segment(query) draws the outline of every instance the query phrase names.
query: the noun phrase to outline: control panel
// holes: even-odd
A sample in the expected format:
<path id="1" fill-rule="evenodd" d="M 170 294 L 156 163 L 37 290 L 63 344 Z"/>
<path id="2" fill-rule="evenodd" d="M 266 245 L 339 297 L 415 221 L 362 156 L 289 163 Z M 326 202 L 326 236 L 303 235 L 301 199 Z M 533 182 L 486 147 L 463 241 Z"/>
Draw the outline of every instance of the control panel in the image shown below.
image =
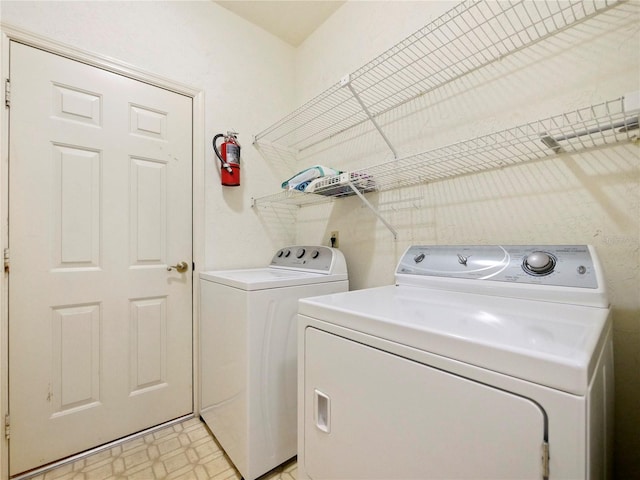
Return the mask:
<path id="1" fill-rule="evenodd" d="M 502 282 L 585 288 L 598 288 L 598 270 L 588 245 L 561 245 L 551 246 L 547 245 L 509 246 L 423 246 L 413 245 L 406 250 L 397 267 L 396 274 L 435 277 L 459 278 L 474 280 L 490 280 Z"/>
<path id="2" fill-rule="evenodd" d="M 330 273 L 334 262 L 334 257 L 337 250 L 324 246 L 288 246 L 277 251 L 272 260 L 270 266 L 272 267 L 291 268 L 307 270 L 324 273 L 322 272 Z"/>

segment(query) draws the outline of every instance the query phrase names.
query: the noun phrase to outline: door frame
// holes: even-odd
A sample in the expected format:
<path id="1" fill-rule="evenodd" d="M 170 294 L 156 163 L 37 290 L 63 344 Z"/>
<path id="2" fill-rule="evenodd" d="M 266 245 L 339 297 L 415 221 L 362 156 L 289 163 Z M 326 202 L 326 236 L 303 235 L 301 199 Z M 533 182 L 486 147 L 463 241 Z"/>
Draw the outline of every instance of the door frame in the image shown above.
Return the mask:
<path id="1" fill-rule="evenodd" d="M 192 355 L 192 403 L 194 412 L 199 411 L 198 398 L 199 385 L 197 372 L 199 368 L 198 360 L 199 290 L 196 286 L 200 268 L 204 263 L 204 228 L 205 222 L 204 189 L 205 144 L 204 139 L 204 91 L 140 69 L 126 63 L 101 55 L 92 53 L 30 32 L 5 23 L 0 23 L 0 70 L 3 90 L 5 81 L 9 76 L 9 42 L 14 41 L 115 73 L 123 76 L 159 87 L 192 98 L 192 244 L 193 254 L 192 313 L 193 330 Z M 5 417 L 9 412 L 8 335 L 8 277 L 3 271 L 0 275 L 0 479 L 9 478 L 8 443 L 6 432 Z M 0 120 L 0 254 L 4 256 L 4 249 L 8 246 L 9 156 L 9 109 L 3 105 Z"/>

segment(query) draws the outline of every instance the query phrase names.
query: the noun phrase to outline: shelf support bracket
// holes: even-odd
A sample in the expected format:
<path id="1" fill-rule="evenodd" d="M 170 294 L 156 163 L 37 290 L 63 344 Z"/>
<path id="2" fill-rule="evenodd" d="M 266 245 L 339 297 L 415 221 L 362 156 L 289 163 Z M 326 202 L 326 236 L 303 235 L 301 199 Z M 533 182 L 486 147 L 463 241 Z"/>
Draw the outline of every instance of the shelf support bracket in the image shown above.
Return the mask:
<path id="1" fill-rule="evenodd" d="M 381 128 L 360 97 L 353 87 L 350 80 L 350 75 L 345 75 L 340 81 L 341 86 L 347 86 L 358 103 L 376 129 L 382 137 L 385 142 L 393 154 L 395 160 L 398 158 L 397 152 L 384 132 Z"/>
<path id="2" fill-rule="evenodd" d="M 348 184 L 352 190 L 361 200 L 374 214 L 387 228 L 393 235 L 395 241 L 397 239 L 397 232 L 380 214 L 377 210 L 354 185 L 350 180 Z"/>
<path id="3" fill-rule="evenodd" d="M 541 135 L 540 140 L 555 153 L 564 153 L 564 150 L 559 142 L 573 139 L 584 136 L 589 136 L 609 130 L 618 129 L 622 133 L 639 128 L 640 121 L 640 117 L 635 117 L 600 127 L 593 128 L 556 137 L 551 136 L 545 132 Z"/>

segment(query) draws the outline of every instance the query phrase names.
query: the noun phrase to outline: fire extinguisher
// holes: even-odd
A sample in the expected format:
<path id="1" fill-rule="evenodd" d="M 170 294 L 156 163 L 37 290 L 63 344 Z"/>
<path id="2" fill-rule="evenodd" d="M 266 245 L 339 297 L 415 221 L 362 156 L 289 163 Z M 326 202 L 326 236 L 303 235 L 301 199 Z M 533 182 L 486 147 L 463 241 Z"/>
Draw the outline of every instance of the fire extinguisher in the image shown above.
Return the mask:
<path id="1" fill-rule="evenodd" d="M 212 142 L 214 151 L 221 163 L 221 184 L 224 186 L 240 186 L 240 145 L 237 140 L 237 132 L 228 131 L 226 135 L 220 134 L 215 135 Z M 216 143 L 219 138 L 224 138 L 219 150 Z"/>

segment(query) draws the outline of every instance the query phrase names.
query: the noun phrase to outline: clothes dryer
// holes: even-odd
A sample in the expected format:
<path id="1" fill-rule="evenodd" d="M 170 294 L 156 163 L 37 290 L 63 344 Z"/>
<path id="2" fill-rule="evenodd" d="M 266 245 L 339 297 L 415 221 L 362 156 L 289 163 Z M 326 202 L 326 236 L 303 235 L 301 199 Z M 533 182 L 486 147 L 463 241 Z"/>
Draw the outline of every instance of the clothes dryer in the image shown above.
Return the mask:
<path id="1" fill-rule="evenodd" d="M 611 479 L 613 411 L 613 354 L 610 312 L 603 277 L 594 248 L 585 245 L 557 246 L 412 246 L 405 252 L 396 269 L 396 285 L 302 299 L 299 308 L 299 414 L 298 479 L 304 479 L 543 479 Z"/>
<path id="2" fill-rule="evenodd" d="M 268 266 L 262 268 L 201 272 L 200 277 L 201 296 L 200 337 L 201 407 L 200 414 L 245 480 L 253 480 L 296 455 L 297 386 L 296 367 L 297 352 L 296 337 L 298 300 L 303 297 L 348 291 L 347 263 L 339 250 L 321 246 L 292 246 L 278 250 Z"/>

